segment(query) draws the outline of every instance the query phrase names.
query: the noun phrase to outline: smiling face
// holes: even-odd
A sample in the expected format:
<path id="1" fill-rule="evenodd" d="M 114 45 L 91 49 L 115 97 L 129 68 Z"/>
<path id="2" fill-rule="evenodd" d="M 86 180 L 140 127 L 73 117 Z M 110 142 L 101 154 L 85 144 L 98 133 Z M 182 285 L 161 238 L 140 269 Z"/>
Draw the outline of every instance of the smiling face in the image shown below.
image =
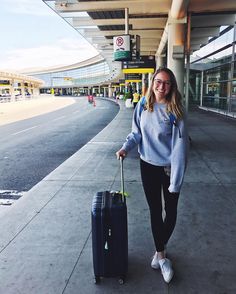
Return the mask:
<path id="1" fill-rule="evenodd" d="M 166 101 L 166 97 L 169 93 L 171 88 L 171 82 L 169 74 L 163 71 L 161 72 L 159 72 L 155 77 L 153 81 L 153 91 L 155 95 L 156 99 L 157 102 L 161 103 L 165 103 Z"/>

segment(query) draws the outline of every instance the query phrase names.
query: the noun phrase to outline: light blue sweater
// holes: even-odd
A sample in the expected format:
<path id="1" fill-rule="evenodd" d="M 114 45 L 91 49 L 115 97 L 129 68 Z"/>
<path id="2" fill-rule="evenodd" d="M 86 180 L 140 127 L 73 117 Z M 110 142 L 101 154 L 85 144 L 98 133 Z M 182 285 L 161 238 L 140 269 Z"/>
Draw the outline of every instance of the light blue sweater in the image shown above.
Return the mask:
<path id="1" fill-rule="evenodd" d="M 134 111 L 132 125 L 132 131 L 127 137 L 125 142 L 122 147 L 127 153 L 138 144 L 138 151 L 142 160 L 156 166 L 171 166 L 171 171 L 169 191 L 172 193 L 176 193 L 180 192 L 186 167 L 189 141 L 185 116 L 182 120 L 178 120 L 176 125 L 171 125 L 169 116 L 166 111 L 166 104 L 155 103 L 153 113 L 143 109 L 140 111 L 141 103 L 138 103 Z"/>

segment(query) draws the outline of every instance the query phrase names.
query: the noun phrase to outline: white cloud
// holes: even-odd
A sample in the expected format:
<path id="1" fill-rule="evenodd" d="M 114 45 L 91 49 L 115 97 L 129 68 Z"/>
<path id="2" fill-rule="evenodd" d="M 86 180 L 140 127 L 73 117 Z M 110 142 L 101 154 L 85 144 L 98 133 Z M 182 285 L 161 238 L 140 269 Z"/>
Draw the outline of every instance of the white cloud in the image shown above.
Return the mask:
<path id="1" fill-rule="evenodd" d="M 11 13 L 18 14 L 40 15 L 39 16 L 51 15 L 52 13 L 51 9 L 41 0 L 1 0 L 1 6 L 4 5 L 6 10 L 7 11 Z"/>
<path id="2" fill-rule="evenodd" d="M 81 43 L 81 40 L 69 39 L 64 38 L 58 41 L 52 45 L 43 45 L 38 47 L 30 48 L 22 48 L 14 49 L 8 52 L 5 59 L 1 63 L 1 70 L 12 71 L 21 71 L 26 69 L 35 68 L 44 68 L 64 65 L 68 65 L 76 63 L 85 60 L 94 56 L 99 53 L 91 46 L 91 47 L 85 43 Z"/>
<path id="3" fill-rule="evenodd" d="M 41 0 L 1 0 L 0 20 L 5 26 L 1 36 L 4 41 L 4 45 L 0 47 L 0 70 L 21 72 L 21 71 L 33 68 L 43 68 L 54 67 L 73 64 L 91 58 L 99 53 L 77 32 L 54 12 Z M 9 25 L 5 25 L 9 21 Z"/>

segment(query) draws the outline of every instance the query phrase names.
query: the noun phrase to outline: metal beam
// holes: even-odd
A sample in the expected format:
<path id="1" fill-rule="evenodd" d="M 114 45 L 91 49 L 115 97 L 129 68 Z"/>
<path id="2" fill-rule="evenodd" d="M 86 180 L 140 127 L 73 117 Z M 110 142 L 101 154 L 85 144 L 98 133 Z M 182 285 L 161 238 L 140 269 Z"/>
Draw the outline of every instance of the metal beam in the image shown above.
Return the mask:
<path id="1" fill-rule="evenodd" d="M 178 19 L 186 17 L 187 13 L 187 6 L 189 2 L 189 0 L 173 0 L 170 10 L 169 16 L 172 20 L 174 18 Z M 167 43 L 168 39 L 168 26 L 169 20 L 168 20 L 165 27 L 159 46 L 156 52 L 157 57 L 158 56 L 162 55 Z"/>
<path id="2" fill-rule="evenodd" d="M 227 25 L 234 25 L 235 21 L 235 16 L 234 14 L 230 15 L 226 14 L 218 14 L 214 15 L 208 15 L 192 16 L 192 27 L 209 27 Z M 236 3 L 235 5 L 235 11 L 236 9 Z"/>
<path id="3" fill-rule="evenodd" d="M 124 34 L 124 30 L 104 31 L 93 29 L 89 29 L 85 28 L 87 29 L 83 29 L 84 34 L 88 36 L 88 37 L 99 36 L 115 36 L 122 35 Z M 144 38 L 157 38 L 161 36 L 162 32 L 161 30 L 129 30 L 129 33 L 132 35 L 139 35 L 143 37 Z"/>
<path id="4" fill-rule="evenodd" d="M 89 12 L 95 11 L 116 10 L 120 10 L 124 9 L 128 7 L 130 11 L 130 15 L 133 14 L 140 14 L 140 13 L 148 15 L 151 14 L 167 14 L 171 6 L 171 0 L 145 0 L 145 2 L 140 0 L 125 0 L 121 1 L 90 1 L 74 3 L 70 3 L 67 1 L 57 1 L 55 5 L 57 11 L 62 12 L 68 12 L 75 11 L 73 12 L 84 11 Z"/>
<path id="5" fill-rule="evenodd" d="M 74 27 L 85 26 L 103 26 L 120 25 L 124 25 L 125 23 L 125 19 L 97 19 L 93 19 L 88 17 L 84 18 L 74 17 L 73 20 L 73 25 Z M 165 25 L 167 19 L 165 18 L 133 18 L 129 18 L 129 24 L 130 24 L 137 29 L 150 28 L 154 29 L 163 28 Z"/>
<path id="6" fill-rule="evenodd" d="M 209 13 L 209 11 L 214 12 L 231 12 L 235 13 L 236 9 L 236 4 L 235 0 L 220 1 L 202 0 L 196 0 L 194 1 L 190 1 L 189 7 L 188 10 L 193 13 L 201 13 L 205 12 Z"/>
<path id="7" fill-rule="evenodd" d="M 194 28 L 191 33 L 191 35 L 193 38 L 196 37 L 209 37 L 218 36 L 220 31 L 219 27 L 215 27 L 217 28 Z"/>

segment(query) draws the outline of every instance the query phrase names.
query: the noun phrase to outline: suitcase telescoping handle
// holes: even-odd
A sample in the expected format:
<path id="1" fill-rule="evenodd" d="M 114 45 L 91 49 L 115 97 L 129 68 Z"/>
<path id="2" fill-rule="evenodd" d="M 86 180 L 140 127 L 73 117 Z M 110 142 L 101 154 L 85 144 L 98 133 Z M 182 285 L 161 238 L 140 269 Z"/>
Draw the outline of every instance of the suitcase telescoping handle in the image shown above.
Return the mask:
<path id="1" fill-rule="evenodd" d="M 125 197 L 124 184 L 124 176 L 123 161 L 123 157 L 120 157 L 120 163 L 121 179 L 121 189 L 122 199 L 123 203 L 125 201 Z"/>

